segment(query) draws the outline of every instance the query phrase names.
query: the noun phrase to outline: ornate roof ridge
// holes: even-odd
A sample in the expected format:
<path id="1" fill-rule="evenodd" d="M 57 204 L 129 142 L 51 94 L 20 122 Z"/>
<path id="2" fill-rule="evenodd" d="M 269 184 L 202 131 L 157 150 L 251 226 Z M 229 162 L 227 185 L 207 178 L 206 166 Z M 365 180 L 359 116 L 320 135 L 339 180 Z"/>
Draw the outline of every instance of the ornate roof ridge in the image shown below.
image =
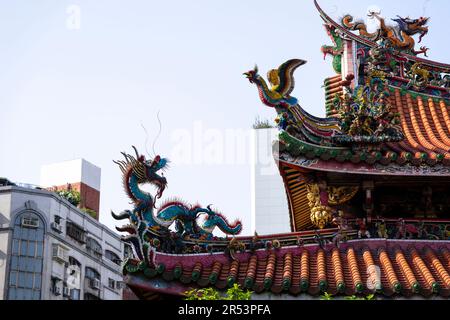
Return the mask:
<path id="1" fill-rule="evenodd" d="M 358 42 L 366 45 L 370 47 L 376 47 L 377 43 L 373 41 L 364 38 L 355 34 L 343 26 L 332 19 L 320 6 L 317 0 L 314 0 L 315 5 L 325 23 L 329 24 L 336 28 L 341 32 L 350 38 Z M 450 72 L 450 64 L 431 60 L 422 58 L 405 53 L 401 53 L 401 55 L 409 60 L 424 64 L 425 65 L 441 69 L 445 69 L 446 72 Z"/>
<path id="2" fill-rule="evenodd" d="M 332 245 L 323 246 L 318 245 L 305 247 L 300 244 L 296 247 L 263 250 L 237 254 L 235 260 L 227 258 L 224 253 L 222 258 L 206 256 L 179 256 L 176 260 L 171 256 L 165 257 L 158 252 L 155 260 L 160 261 L 154 266 L 144 266 L 138 261 L 128 260 L 124 267 L 130 286 L 145 286 L 149 291 L 184 290 L 186 285 L 197 287 L 213 286 L 221 290 L 225 290 L 236 283 L 259 294 L 267 293 L 299 295 L 303 293 L 317 296 L 326 292 L 335 295 L 366 295 L 374 292 L 388 297 L 395 296 L 403 296 L 410 297 L 416 295 L 424 297 L 438 296 L 450 297 L 450 279 L 448 265 L 450 257 L 450 242 L 440 242 L 374 239 L 370 241 L 364 239 L 341 244 L 339 248 Z M 152 279 L 165 279 L 165 284 L 162 288 L 153 285 Z M 412 270 L 409 277 L 404 276 L 404 270 Z"/>

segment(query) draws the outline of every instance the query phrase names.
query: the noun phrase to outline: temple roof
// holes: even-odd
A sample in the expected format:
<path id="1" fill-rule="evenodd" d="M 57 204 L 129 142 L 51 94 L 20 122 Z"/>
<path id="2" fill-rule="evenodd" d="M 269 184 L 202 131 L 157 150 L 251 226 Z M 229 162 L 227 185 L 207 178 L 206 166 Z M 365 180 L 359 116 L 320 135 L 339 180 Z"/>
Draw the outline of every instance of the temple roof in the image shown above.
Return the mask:
<path id="1" fill-rule="evenodd" d="M 390 100 L 400 118 L 401 127 L 406 139 L 399 142 L 384 143 L 379 151 L 371 152 L 355 152 L 347 148 L 333 148 L 317 145 L 300 140 L 286 133 L 281 133 L 280 138 L 284 143 L 279 149 L 279 154 L 275 153 L 276 159 L 283 163 L 313 170 L 365 174 L 413 176 L 419 175 L 424 176 L 450 176 L 450 127 L 449 102 L 443 99 L 437 99 L 397 88 L 391 87 L 392 93 Z"/>
<path id="2" fill-rule="evenodd" d="M 338 74 L 324 81 L 327 118 L 322 119 L 311 116 L 299 105 L 290 103 L 293 99 L 289 97 L 277 100 L 270 99 L 271 93 L 261 77 L 253 80 L 259 87 L 263 103 L 278 109 L 281 146 L 274 151 L 275 158 L 287 166 L 319 171 L 374 175 L 429 176 L 450 176 L 450 65 L 424 59 L 417 55 L 427 53 L 427 48 L 421 47 L 422 51 L 415 51 L 413 37 L 409 49 L 396 47 L 397 39 L 383 35 L 382 30 L 369 36 L 360 30 L 366 28 L 363 22 L 352 23 L 353 17 L 348 15 L 339 23 L 331 19 L 315 1 L 318 10 L 325 23 L 325 27 L 335 46 L 322 46 L 324 54 L 333 56 L 333 67 Z M 422 38 L 428 31 L 428 27 L 423 27 Z M 280 77 L 290 77 L 281 73 L 283 69 L 279 68 Z M 283 65 L 296 65 L 294 60 Z M 354 34 L 357 29 L 364 35 Z"/>
<path id="3" fill-rule="evenodd" d="M 340 295 L 382 294 L 388 297 L 413 296 L 449 298 L 450 294 L 450 262 L 449 221 L 436 219 L 389 219 L 371 216 L 367 211 L 367 222 L 351 207 L 348 215 L 338 206 L 354 206 L 351 201 L 359 202 L 362 188 L 368 205 L 375 185 L 398 187 L 412 181 L 417 184 L 438 185 L 450 177 L 450 66 L 417 57 L 428 52 L 425 46 L 416 51 L 413 35 L 425 36 L 428 31 L 426 18 L 413 19 L 399 17 L 400 28 L 409 28 L 401 40 L 376 12 L 372 14 L 380 20 L 380 30 L 372 34 L 368 33 L 364 24 L 347 15 L 337 24 L 315 2 L 334 45 L 322 47 L 322 53 L 333 56 L 333 67 L 337 74 L 325 80 L 326 118 L 315 117 L 307 112 L 291 94 L 295 85 L 293 73 L 307 61 L 291 59 L 268 73 L 268 82 L 260 75 L 257 67 L 245 74 L 248 80 L 257 87 L 261 102 L 278 112 L 276 122 L 280 130 L 279 143 L 275 143 L 273 152 L 286 187 L 292 228 L 295 233 L 246 237 L 237 237 L 242 228 L 240 221 L 230 224 L 224 216 L 209 207 L 189 206 L 176 200 L 159 210 L 155 219 L 151 210 L 141 215 L 138 207 L 113 216 L 119 220 L 128 218 L 132 223 L 117 229 L 130 233 L 123 239 L 133 245 L 135 257 L 124 262 L 123 269 L 127 283 L 142 299 L 155 298 L 153 293 L 179 295 L 192 288 L 215 286 L 219 291 L 238 284 L 259 294 L 319 295 L 325 293 Z M 139 170 L 149 162 L 135 150 L 136 158 L 124 153 L 125 161 L 120 162 L 126 187 L 130 182 L 126 172 L 153 181 L 153 177 L 145 177 L 147 170 Z M 227 234 L 227 238 L 214 237 L 211 231 L 217 227 Z M 196 220 L 200 213 L 209 215 L 202 225 Z M 158 186 L 166 186 L 166 179 L 158 176 Z M 165 166 L 165 161 L 160 165 L 147 167 L 156 171 Z M 168 229 L 175 222 L 176 233 Z M 158 157 L 152 162 L 157 164 L 162 160 Z M 332 205 L 337 215 L 332 216 Z"/>
<path id="4" fill-rule="evenodd" d="M 373 292 L 370 275 L 378 270 L 372 270 L 374 265 L 380 266 L 381 286 L 378 291 L 387 296 L 408 296 L 419 295 L 427 297 L 437 294 L 443 297 L 450 297 L 450 242 L 382 240 L 355 240 L 341 245 L 339 249 L 333 246 L 322 249 L 317 245 L 310 245 L 267 250 L 258 250 L 252 253 L 240 253 L 234 261 L 224 254 L 170 255 L 160 253 L 155 257 L 156 267 L 152 269 L 139 270 L 137 260 L 134 270 L 131 263 L 127 276 L 129 287 L 137 286 L 145 291 L 180 294 L 189 288 L 214 286 L 220 289 L 225 289 L 238 282 L 242 287 L 253 290 L 258 294 L 270 292 L 275 294 L 286 293 L 297 295 L 304 293 L 317 296 L 325 292 L 340 295 L 369 294 Z M 376 286 L 376 276 L 373 280 Z"/>
<path id="5" fill-rule="evenodd" d="M 354 33 L 347 28 L 346 28 L 341 24 L 332 19 L 320 6 L 317 0 L 314 0 L 315 5 L 325 23 L 337 29 L 345 36 L 352 40 L 370 47 L 377 47 L 377 42 Z M 427 59 L 422 58 L 406 53 L 401 53 L 404 57 L 410 60 L 419 62 L 431 67 L 438 68 L 448 72 L 450 69 L 450 64 L 434 61 Z"/>

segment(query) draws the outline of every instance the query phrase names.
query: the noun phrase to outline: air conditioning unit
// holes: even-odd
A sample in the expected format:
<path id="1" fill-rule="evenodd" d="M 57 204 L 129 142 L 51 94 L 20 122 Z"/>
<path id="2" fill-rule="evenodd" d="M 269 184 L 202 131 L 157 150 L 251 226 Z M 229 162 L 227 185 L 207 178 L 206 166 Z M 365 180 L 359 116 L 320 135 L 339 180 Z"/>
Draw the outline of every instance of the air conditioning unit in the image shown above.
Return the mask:
<path id="1" fill-rule="evenodd" d="M 64 286 L 63 289 L 63 296 L 65 297 L 69 297 L 70 295 L 70 289 L 68 287 Z"/>
<path id="2" fill-rule="evenodd" d="M 67 258 L 65 250 L 60 246 L 58 245 L 54 245 L 52 251 L 53 259 L 59 261 L 57 262 L 63 263 L 67 262 Z"/>
<path id="3" fill-rule="evenodd" d="M 57 286 L 54 286 L 53 289 L 53 294 L 57 296 L 61 295 L 61 288 Z"/>
<path id="4" fill-rule="evenodd" d="M 100 287 L 101 283 L 99 279 L 91 279 L 90 282 L 90 287 L 94 289 L 100 289 Z"/>
<path id="5" fill-rule="evenodd" d="M 59 224 L 55 222 L 52 222 L 51 224 L 51 228 L 55 231 L 59 233 L 62 233 L 62 226 Z"/>
<path id="6" fill-rule="evenodd" d="M 39 226 L 39 220 L 37 219 L 23 217 L 21 222 L 21 226 L 27 228 L 38 228 Z"/>

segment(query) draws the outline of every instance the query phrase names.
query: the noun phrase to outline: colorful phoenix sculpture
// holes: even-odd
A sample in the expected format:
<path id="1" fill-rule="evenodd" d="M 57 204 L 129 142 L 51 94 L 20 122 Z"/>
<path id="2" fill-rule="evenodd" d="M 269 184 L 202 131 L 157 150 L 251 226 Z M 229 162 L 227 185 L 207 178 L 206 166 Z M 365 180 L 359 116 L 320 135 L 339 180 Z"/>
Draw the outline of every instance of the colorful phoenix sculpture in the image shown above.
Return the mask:
<path id="1" fill-rule="evenodd" d="M 330 144 L 333 136 L 340 131 L 338 119 L 323 119 L 315 117 L 306 112 L 298 103 L 297 99 L 290 96 L 295 86 L 295 81 L 293 75 L 296 69 L 306 63 L 306 61 L 297 59 L 293 59 L 286 62 L 277 69 L 269 71 L 267 77 L 271 87 L 269 87 L 263 77 L 259 75 L 257 65 L 253 70 L 243 73 L 251 83 L 257 86 L 260 98 L 263 103 L 268 106 L 276 109 L 278 116 L 277 121 L 279 128 L 300 139 L 325 145 Z"/>
<path id="2" fill-rule="evenodd" d="M 347 93 L 342 97 L 336 94 L 335 109 L 339 112 L 338 117 L 322 119 L 310 115 L 298 104 L 298 100 L 290 95 L 294 88 L 295 83 L 293 73 L 300 66 L 306 63 L 302 60 L 289 60 L 277 69 L 269 71 L 268 78 L 271 88 L 267 85 L 265 81 L 258 73 L 258 67 L 244 74 L 252 84 L 257 86 L 261 100 L 265 105 L 275 108 L 278 114 L 276 121 L 279 129 L 297 139 L 315 144 L 319 144 L 326 147 L 343 147 L 354 142 L 371 145 L 381 142 L 394 142 L 401 141 L 404 137 L 398 124 L 398 116 L 392 112 L 388 102 L 389 90 L 386 90 L 386 82 L 376 74 L 367 85 L 357 86 L 354 90 L 349 86 L 354 76 L 349 76 L 346 80 L 341 82 L 342 86 L 347 88 Z"/>

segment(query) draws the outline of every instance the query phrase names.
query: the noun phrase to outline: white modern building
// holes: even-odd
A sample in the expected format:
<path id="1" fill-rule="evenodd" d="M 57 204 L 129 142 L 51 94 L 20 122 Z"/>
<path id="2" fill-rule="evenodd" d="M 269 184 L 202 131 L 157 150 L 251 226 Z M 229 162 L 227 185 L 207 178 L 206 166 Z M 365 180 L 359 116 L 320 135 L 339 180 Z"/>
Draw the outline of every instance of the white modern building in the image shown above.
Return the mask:
<path id="1" fill-rule="evenodd" d="M 284 185 L 272 153 L 272 146 L 277 137 L 278 129 L 256 129 L 252 131 L 252 164 L 251 168 L 252 204 L 252 232 L 256 232 L 261 235 L 266 234 L 288 233 L 291 232 L 289 217 L 289 212 Z"/>
<path id="2" fill-rule="evenodd" d="M 19 186 L 11 183 L 5 179 L 0 179 L 0 299 L 19 300 L 29 299 L 38 300 L 84 300 L 93 299 L 116 300 L 122 299 L 123 278 L 120 268 L 125 249 L 119 235 L 113 232 L 93 218 L 78 209 L 55 193 L 38 188 Z"/>

